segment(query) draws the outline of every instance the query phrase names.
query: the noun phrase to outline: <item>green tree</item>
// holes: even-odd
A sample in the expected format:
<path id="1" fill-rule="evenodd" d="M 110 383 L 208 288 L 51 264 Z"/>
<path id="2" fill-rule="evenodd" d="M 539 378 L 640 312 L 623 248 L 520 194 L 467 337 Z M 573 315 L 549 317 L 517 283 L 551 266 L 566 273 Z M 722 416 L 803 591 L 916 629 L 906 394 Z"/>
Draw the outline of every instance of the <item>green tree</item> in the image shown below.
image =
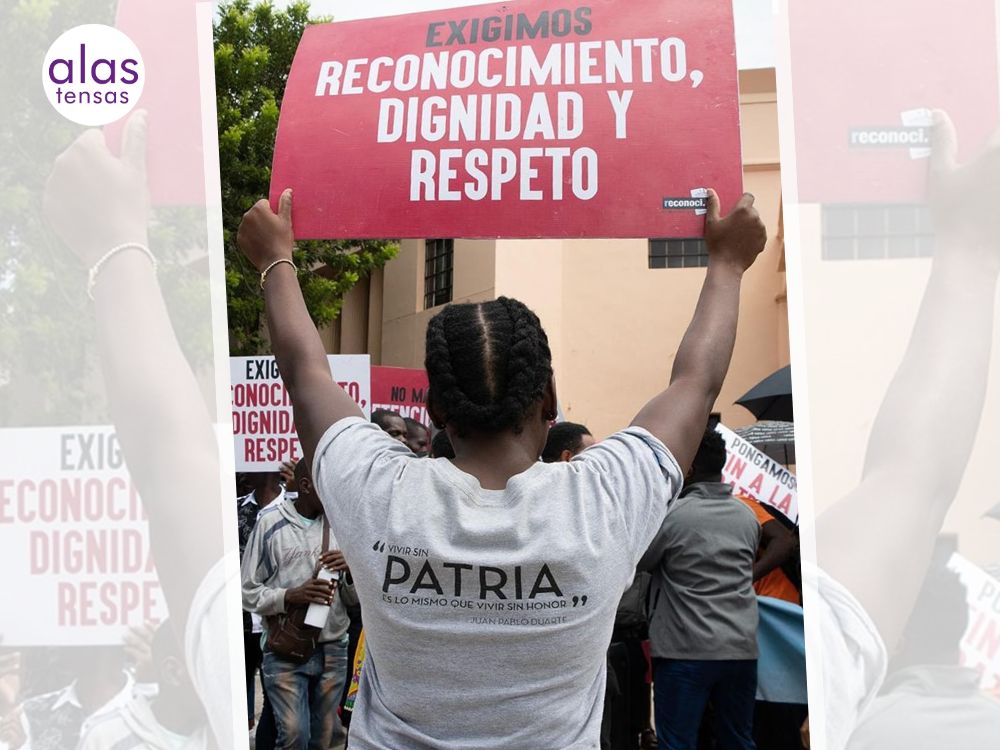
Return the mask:
<path id="1" fill-rule="evenodd" d="M 0 350 L 2 354 L 0 411 L 4 426 L 29 423 L 38 412 L 54 411 L 51 421 L 56 422 L 68 413 L 76 417 L 75 408 L 85 388 L 82 376 L 72 396 L 59 388 L 60 377 L 68 371 L 86 371 L 86 349 L 78 344 L 82 327 L 70 325 L 59 311 L 70 306 L 83 309 L 82 276 L 63 272 L 73 259 L 48 230 L 41 207 L 41 196 L 52 160 L 80 130 L 61 118 L 48 116 L 52 111 L 41 89 L 39 75 L 40 63 L 50 42 L 63 30 L 80 23 L 88 9 L 86 2 L 55 3 L 54 1 L 7 3 L 0 12 L 0 40 L 3 50 L 4 75 L 0 79 L 0 94 L 5 104 L 0 110 L 0 250 L 3 277 L 0 283 Z M 107 15 L 111 19 L 112 9 L 108 3 Z"/>
<path id="2" fill-rule="evenodd" d="M 66 30 L 84 23 L 115 23 L 116 0 L 18 0 L 0 4 L 0 43 L 4 74 L 0 79 L 0 194 L 0 425 L 13 426 L 107 423 L 110 418 L 99 373 L 91 303 L 86 294 L 87 270 L 53 233 L 44 214 L 42 196 L 54 159 L 86 129 L 57 115 L 45 97 L 39 75 L 41 62 L 51 42 Z M 150 229 L 150 243 L 160 262 L 160 281 L 180 344 L 195 368 L 211 363 L 211 329 L 205 322 L 209 309 L 209 289 L 205 271 L 189 262 L 204 251 L 204 208 L 172 207 L 154 209 Z"/>
<path id="3" fill-rule="evenodd" d="M 261 354 L 265 348 L 262 326 L 264 307 L 258 284 L 259 275 L 240 254 L 235 245 L 236 231 L 244 211 L 269 190 L 274 140 L 282 95 L 298 42 L 306 26 L 326 19 L 310 19 L 308 2 L 298 2 L 281 11 L 268 3 L 254 4 L 249 0 L 229 0 L 220 6 L 214 29 L 217 97 L 230 344 L 233 355 Z M 300 269 L 328 268 L 322 275 L 308 270 L 299 273 L 305 300 L 312 319 L 319 327 L 332 322 L 339 314 L 345 294 L 363 277 L 393 258 L 399 249 L 396 242 L 377 240 L 298 242 L 294 260 Z"/>

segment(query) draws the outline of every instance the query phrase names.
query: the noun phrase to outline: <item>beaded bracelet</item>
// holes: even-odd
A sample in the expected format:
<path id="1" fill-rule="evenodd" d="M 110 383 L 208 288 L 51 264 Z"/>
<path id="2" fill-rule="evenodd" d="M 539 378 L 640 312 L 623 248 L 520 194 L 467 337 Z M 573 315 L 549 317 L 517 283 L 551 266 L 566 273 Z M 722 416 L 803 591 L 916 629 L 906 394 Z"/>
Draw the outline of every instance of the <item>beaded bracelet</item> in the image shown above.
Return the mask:
<path id="1" fill-rule="evenodd" d="M 157 260 L 150 249 L 141 243 L 124 243 L 112 248 L 99 259 L 91 268 L 88 274 L 87 293 L 90 300 L 94 301 L 93 291 L 97 280 L 98 275 L 104 265 L 113 257 L 124 250 L 133 249 L 143 252 L 149 259 L 152 265 L 155 274 L 158 266 Z"/>

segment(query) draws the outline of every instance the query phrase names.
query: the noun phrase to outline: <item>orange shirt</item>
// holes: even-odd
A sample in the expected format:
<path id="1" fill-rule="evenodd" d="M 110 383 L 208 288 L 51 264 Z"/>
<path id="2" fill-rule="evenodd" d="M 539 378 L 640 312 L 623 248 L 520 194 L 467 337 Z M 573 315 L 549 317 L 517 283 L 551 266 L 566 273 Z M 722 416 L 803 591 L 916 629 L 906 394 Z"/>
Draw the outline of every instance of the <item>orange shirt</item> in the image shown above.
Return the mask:
<path id="1" fill-rule="evenodd" d="M 799 592 L 791 581 L 779 566 L 753 584 L 757 595 L 776 598 L 796 604 L 801 604 L 801 597 Z M 748 506 L 753 512 L 761 526 L 770 522 L 779 523 L 760 503 L 753 499 L 734 492 L 734 496 Z"/>

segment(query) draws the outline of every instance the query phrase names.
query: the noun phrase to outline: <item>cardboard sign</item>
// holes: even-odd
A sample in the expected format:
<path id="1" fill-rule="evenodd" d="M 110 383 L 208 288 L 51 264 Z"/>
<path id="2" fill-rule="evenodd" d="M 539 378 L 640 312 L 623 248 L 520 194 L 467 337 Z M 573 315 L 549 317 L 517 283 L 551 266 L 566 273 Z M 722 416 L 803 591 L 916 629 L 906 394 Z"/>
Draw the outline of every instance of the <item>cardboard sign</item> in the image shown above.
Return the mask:
<path id="1" fill-rule="evenodd" d="M 428 378 L 425 370 L 419 369 L 373 366 L 371 372 L 372 411 L 387 409 L 399 413 L 402 417 L 415 419 L 430 428 L 431 422 L 426 407 L 426 400 L 428 384 Z"/>
<path id="2" fill-rule="evenodd" d="M 701 237 L 706 187 L 717 189 L 725 209 L 743 193 L 735 38 L 730 0 L 667 4 L 657 0 L 594 0 L 578 5 L 542 0 L 520 0 L 502 5 L 486 5 L 308 27 L 304 34 L 291 69 L 282 105 L 274 155 L 271 189 L 272 204 L 286 186 L 295 189 L 294 224 L 298 238 L 447 237 Z"/>
<path id="3" fill-rule="evenodd" d="M 232 413 L 236 466 L 238 472 L 275 472 L 282 461 L 301 459 L 302 451 L 295 428 L 291 399 L 283 383 L 273 355 L 252 357 L 230 357 Z M 371 410 L 370 356 L 366 355 L 328 355 L 331 372 L 335 381 L 356 400 L 367 418 Z"/>
<path id="4" fill-rule="evenodd" d="M 120 645 L 128 627 L 166 618 L 166 605 L 155 570 L 142 503 L 126 469 L 116 435 L 111 427 L 73 427 L 57 428 L 0 429 L 0 452 L 18 457 L 0 477 L 0 546 L 4 551 L 4 593 L 9 606 L 0 607 L 0 630 L 4 646 Z"/>
<path id="5" fill-rule="evenodd" d="M 715 429 L 724 437 L 727 450 L 727 458 L 723 473 L 723 481 L 734 486 L 735 490 L 760 502 L 774 507 L 794 522 L 798 524 L 797 481 L 795 475 L 786 468 L 720 423 Z"/>
<path id="6" fill-rule="evenodd" d="M 956 553 L 949 560 L 948 567 L 958 574 L 967 591 L 967 601 L 969 609 L 969 623 L 961 643 L 961 665 L 978 670 L 980 674 L 980 685 L 983 689 L 995 691 L 1000 689 L 1000 582 L 967 559 Z"/>
<path id="7" fill-rule="evenodd" d="M 948 111 L 957 131 L 961 162 L 977 154 L 998 124 L 996 8 L 993 0 L 963 0 L 942 14 L 940 6 L 906 0 L 844 0 L 835 4 L 805 2 L 788 4 L 798 195 L 803 203 L 921 203 L 924 199 L 931 134 L 931 107 Z"/>

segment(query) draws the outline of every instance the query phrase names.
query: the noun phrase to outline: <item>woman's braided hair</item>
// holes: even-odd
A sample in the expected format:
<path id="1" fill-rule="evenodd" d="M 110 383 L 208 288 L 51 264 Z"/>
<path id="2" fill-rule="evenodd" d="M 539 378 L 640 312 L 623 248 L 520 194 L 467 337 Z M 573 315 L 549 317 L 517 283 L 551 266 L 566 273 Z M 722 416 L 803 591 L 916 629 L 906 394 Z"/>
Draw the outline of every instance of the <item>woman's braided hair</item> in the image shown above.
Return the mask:
<path id="1" fill-rule="evenodd" d="M 551 355 L 547 337 L 537 316 L 520 301 L 500 296 L 497 300 L 478 304 L 453 304 L 446 307 L 428 322 L 425 366 L 429 380 L 428 401 L 444 421 L 460 434 L 472 432 L 495 433 L 510 429 L 519 433 L 527 416 L 542 398 L 552 374 Z"/>

